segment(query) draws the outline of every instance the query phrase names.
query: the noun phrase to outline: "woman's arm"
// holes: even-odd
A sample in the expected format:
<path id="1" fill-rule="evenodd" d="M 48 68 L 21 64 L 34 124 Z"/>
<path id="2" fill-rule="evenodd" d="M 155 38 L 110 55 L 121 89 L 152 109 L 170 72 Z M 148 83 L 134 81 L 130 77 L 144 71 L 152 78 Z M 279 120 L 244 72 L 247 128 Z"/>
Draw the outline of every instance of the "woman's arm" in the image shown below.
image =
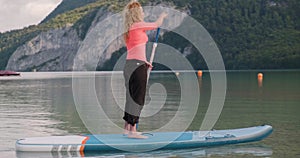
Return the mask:
<path id="1" fill-rule="evenodd" d="M 166 18 L 168 14 L 164 12 L 162 13 L 161 14 L 155 23 L 156 23 L 159 28 L 163 23 L 164 19 Z"/>

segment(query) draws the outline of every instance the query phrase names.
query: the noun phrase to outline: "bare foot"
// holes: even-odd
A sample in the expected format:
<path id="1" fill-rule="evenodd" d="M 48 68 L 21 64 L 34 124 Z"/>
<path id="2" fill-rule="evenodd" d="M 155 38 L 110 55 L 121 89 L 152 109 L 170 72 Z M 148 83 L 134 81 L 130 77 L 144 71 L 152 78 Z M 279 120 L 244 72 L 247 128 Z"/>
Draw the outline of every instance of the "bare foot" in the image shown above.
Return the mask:
<path id="1" fill-rule="evenodd" d="M 133 134 L 142 135 L 144 133 L 142 132 L 133 132 Z"/>
<path id="2" fill-rule="evenodd" d="M 131 132 L 134 134 L 138 135 L 142 135 L 144 133 L 142 132 Z M 126 130 L 124 130 L 123 135 L 128 135 L 130 131 Z"/>
<path id="3" fill-rule="evenodd" d="M 134 133 L 130 133 L 132 134 L 128 134 L 128 138 L 142 139 L 147 139 L 148 137 L 140 134 Z M 139 131 L 139 133 L 140 133 L 140 132 Z"/>
<path id="4" fill-rule="evenodd" d="M 129 131 L 128 130 L 124 130 L 123 135 L 128 135 L 129 133 Z"/>

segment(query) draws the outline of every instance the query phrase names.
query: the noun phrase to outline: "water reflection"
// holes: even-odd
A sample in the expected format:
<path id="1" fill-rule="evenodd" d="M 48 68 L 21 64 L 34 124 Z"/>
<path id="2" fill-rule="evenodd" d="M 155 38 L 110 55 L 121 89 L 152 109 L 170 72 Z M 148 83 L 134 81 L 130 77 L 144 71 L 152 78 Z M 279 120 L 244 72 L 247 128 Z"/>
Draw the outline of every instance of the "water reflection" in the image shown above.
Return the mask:
<path id="1" fill-rule="evenodd" d="M 224 156 L 232 156 L 230 157 L 247 155 L 258 156 L 262 156 L 266 157 L 268 156 L 272 156 L 273 151 L 270 147 L 254 145 L 229 145 L 227 146 L 216 147 L 206 148 L 185 149 L 175 150 L 167 150 L 155 151 L 143 153 L 101 153 L 102 152 L 94 153 L 90 153 L 68 152 L 55 153 L 47 152 L 42 153 L 30 152 L 17 152 L 16 154 L 18 158 L 33 158 L 31 157 L 48 158 L 77 157 L 95 157 L 118 158 L 123 158 L 156 157 L 164 158 L 173 157 L 179 157 L 183 158 L 200 157 Z"/>
<path id="2" fill-rule="evenodd" d="M 51 100 L 46 94 L 50 85 L 46 82 L 38 80 L 34 81 L 30 80 L 22 81 L 12 81 L 0 80 L 0 138 L 1 142 L 0 149 L 3 150 L 10 150 L 14 145 L 16 139 L 21 138 L 25 136 L 41 136 L 50 135 L 53 133 L 62 134 L 67 133 L 63 131 L 58 129 L 52 128 L 50 126 L 61 123 L 61 121 L 57 119 L 51 119 L 52 115 L 54 115 L 52 108 Z"/>

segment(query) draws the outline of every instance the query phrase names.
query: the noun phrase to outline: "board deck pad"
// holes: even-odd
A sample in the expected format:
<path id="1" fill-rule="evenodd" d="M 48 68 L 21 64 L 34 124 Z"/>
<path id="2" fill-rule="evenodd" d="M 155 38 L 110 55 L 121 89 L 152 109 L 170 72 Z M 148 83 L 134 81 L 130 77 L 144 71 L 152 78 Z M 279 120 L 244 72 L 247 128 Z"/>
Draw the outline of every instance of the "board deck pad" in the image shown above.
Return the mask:
<path id="1" fill-rule="evenodd" d="M 145 139 L 137 139 L 129 138 L 125 135 L 121 134 L 110 134 L 88 135 L 57 136 L 43 137 L 37 137 L 21 139 L 17 140 L 16 145 L 16 151 L 42 151 L 47 152 L 76 151 L 80 152 L 101 151 L 139 151 L 141 152 L 162 149 L 178 149 L 189 148 L 206 147 L 220 145 L 244 143 L 261 140 L 271 134 L 273 129 L 272 126 L 267 125 L 263 125 L 259 126 L 245 128 L 222 130 L 200 131 L 174 132 L 143 133 L 149 138 Z"/>

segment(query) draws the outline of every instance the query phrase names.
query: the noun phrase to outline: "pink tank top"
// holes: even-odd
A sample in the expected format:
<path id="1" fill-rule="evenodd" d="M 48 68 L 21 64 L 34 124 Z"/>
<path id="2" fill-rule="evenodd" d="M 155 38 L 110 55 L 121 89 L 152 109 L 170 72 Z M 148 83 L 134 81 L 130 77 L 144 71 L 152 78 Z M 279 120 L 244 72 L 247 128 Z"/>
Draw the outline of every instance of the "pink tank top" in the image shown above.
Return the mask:
<path id="1" fill-rule="evenodd" d="M 134 59 L 140 60 L 143 61 L 147 61 L 146 56 L 146 44 L 148 41 L 148 37 L 146 33 L 147 30 L 152 30 L 157 28 L 158 27 L 156 23 L 137 22 L 132 25 L 129 31 L 129 37 L 126 43 L 127 49 L 127 60 Z"/>

